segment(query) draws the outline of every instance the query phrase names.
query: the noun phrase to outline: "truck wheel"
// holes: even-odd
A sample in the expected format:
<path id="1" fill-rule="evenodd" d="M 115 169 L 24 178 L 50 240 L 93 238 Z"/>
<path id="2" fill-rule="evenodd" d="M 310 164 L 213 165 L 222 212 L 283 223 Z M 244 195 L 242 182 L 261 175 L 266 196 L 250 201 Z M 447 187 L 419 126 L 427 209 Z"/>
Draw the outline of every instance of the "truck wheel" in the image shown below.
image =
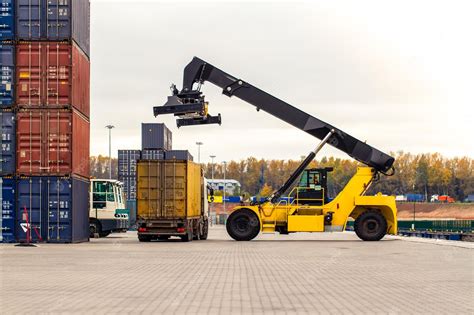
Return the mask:
<path id="1" fill-rule="evenodd" d="M 208 220 L 205 220 L 203 224 L 202 230 L 202 234 L 201 232 L 199 239 L 200 237 L 200 240 L 206 240 L 208 236 L 208 228 L 209 224 Z"/>
<path id="2" fill-rule="evenodd" d="M 193 239 L 193 233 L 192 229 L 188 229 L 187 234 L 183 236 L 181 236 L 181 240 L 184 242 L 191 242 Z"/>
<path id="3" fill-rule="evenodd" d="M 151 237 L 148 235 L 138 235 L 138 238 L 139 242 L 149 242 L 151 241 Z"/>
<path id="4" fill-rule="evenodd" d="M 235 211 L 229 216 L 227 220 L 226 227 L 228 233 L 234 240 L 239 241 L 249 241 L 256 237 L 260 231 L 260 225 L 259 220 L 256 214 L 250 210 L 246 209 L 240 209 Z"/>
<path id="5" fill-rule="evenodd" d="M 99 235 L 101 237 L 106 237 L 112 232 L 108 231 L 103 231 L 105 232 L 100 232 Z"/>
<path id="6" fill-rule="evenodd" d="M 380 212 L 372 210 L 368 210 L 358 216 L 354 223 L 354 228 L 355 232 L 359 238 L 365 241 L 378 241 L 384 237 L 387 231 L 387 223 L 385 218 Z"/>
<path id="7" fill-rule="evenodd" d="M 101 233 L 101 227 L 99 222 L 94 220 L 90 222 L 90 238 L 94 238 L 96 233 L 99 234 Z"/>

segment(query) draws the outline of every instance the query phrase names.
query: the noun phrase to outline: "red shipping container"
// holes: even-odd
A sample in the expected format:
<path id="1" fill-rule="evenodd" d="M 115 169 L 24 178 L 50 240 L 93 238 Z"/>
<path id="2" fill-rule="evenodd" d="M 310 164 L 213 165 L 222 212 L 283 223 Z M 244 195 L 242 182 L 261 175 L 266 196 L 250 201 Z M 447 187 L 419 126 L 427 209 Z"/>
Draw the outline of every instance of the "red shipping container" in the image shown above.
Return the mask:
<path id="1" fill-rule="evenodd" d="M 19 107 L 33 108 L 38 107 L 63 108 L 72 106 L 88 117 L 90 112 L 90 63 L 88 58 L 75 43 L 71 44 L 64 42 L 28 42 L 24 43 L 19 43 L 16 48 L 16 102 Z"/>
<path id="2" fill-rule="evenodd" d="M 89 170 L 90 124 L 87 118 L 76 110 L 52 109 L 34 109 L 32 110 L 20 110 L 17 114 L 17 171 L 18 175 L 42 175 L 61 176 L 75 174 L 88 179 L 90 175 Z"/>

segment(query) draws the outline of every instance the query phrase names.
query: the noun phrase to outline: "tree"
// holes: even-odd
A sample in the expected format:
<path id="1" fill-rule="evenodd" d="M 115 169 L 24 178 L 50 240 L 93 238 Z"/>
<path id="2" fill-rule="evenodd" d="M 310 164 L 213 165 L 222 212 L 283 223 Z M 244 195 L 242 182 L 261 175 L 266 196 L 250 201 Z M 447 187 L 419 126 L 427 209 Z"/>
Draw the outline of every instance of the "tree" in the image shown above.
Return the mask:
<path id="1" fill-rule="evenodd" d="M 273 193 L 274 189 L 266 183 L 265 183 L 258 194 L 262 197 L 267 197 L 271 195 Z"/>

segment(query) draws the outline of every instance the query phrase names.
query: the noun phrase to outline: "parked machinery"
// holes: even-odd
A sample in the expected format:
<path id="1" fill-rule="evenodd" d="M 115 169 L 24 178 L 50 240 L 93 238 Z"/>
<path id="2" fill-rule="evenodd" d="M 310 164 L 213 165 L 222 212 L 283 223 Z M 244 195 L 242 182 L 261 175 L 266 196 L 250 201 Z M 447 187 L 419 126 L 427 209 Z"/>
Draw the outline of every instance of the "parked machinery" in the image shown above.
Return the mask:
<path id="1" fill-rule="evenodd" d="M 263 202 L 253 205 L 236 207 L 228 218 L 226 226 L 230 236 L 239 241 L 254 239 L 261 232 L 279 232 L 283 234 L 294 232 L 321 232 L 344 231 L 349 217 L 355 219 L 355 231 L 360 238 L 367 241 L 376 241 L 384 237 L 386 233 L 397 234 L 397 211 L 394 197 L 378 194 L 374 196 L 364 196 L 367 190 L 379 174 L 392 175 L 394 158 L 353 137 L 339 129 L 306 113 L 242 80 L 231 75 L 196 57 L 184 69 L 183 87 L 180 92 L 173 84 L 172 93 L 165 105 L 154 107 L 154 115 L 173 114 L 178 117 L 177 122 L 178 127 L 183 126 L 211 124 L 221 123 L 221 115 L 211 116 L 208 112 L 208 103 L 200 90 L 203 83 L 207 81 L 223 88 L 223 94 L 237 97 L 266 112 L 321 140 L 317 147 L 307 156 L 301 164 L 282 186 Z M 358 168 L 356 173 L 341 192 L 330 203 L 327 197 L 327 188 L 325 178 L 330 169 L 306 169 L 326 142 L 339 149 L 367 166 Z M 285 193 L 292 198 L 290 202 L 279 199 Z"/>

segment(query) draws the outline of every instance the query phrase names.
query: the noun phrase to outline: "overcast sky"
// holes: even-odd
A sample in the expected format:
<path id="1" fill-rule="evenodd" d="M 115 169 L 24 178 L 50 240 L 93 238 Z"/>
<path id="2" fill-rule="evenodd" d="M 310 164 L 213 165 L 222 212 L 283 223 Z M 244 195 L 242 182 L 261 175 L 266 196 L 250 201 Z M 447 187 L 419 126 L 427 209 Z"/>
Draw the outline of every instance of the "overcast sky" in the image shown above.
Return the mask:
<path id="1" fill-rule="evenodd" d="M 207 162 L 211 154 L 217 155 L 217 161 L 245 158 L 249 156 L 280 159 L 296 159 L 308 153 L 318 143 L 317 139 L 237 99 L 224 96 L 219 88 L 208 83 L 202 88 L 210 104 L 210 114 L 222 113 L 223 124 L 177 128 L 173 116 L 153 117 L 153 106 L 165 104 L 172 82 L 181 88 L 183 68 L 195 55 L 222 69 L 258 87 L 384 151 L 439 152 L 449 157 L 466 155 L 474 157 L 474 106 L 473 88 L 474 63 L 473 18 L 474 6 L 472 1 L 262 1 L 135 1 L 91 0 L 91 155 L 107 154 L 108 148 L 106 124 L 113 124 L 113 156 L 117 155 L 117 149 L 140 149 L 140 122 L 165 122 L 173 132 L 173 148 L 188 149 L 197 157 L 196 141 L 202 141 L 201 162 Z M 326 147 L 320 155 L 346 156 L 334 149 Z"/>

